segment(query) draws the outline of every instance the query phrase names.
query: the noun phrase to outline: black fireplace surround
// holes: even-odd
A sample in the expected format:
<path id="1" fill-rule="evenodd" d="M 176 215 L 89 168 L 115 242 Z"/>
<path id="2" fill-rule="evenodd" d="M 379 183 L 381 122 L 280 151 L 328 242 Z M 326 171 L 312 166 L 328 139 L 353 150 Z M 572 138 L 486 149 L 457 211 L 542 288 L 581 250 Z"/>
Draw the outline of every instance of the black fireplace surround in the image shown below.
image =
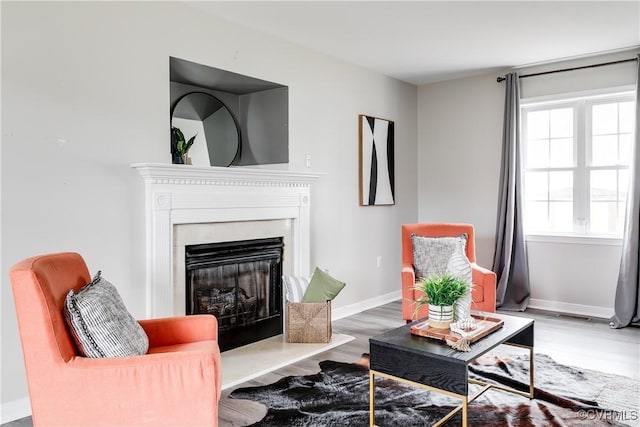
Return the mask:
<path id="1" fill-rule="evenodd" d="M 282 260 L 284 245 L 282 237 L 192 245 L 185 246 L 186 284 L 186 314 L 212 314 L 218 319 L 220 351 L 224 351 L 280 334 L 283 330 L 282 305 Z"/>

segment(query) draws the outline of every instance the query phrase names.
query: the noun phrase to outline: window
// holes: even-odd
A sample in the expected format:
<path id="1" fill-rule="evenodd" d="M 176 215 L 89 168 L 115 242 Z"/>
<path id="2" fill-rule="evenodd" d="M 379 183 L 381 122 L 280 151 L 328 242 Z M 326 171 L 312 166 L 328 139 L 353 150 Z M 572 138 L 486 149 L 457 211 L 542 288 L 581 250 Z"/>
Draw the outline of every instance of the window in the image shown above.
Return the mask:
<path id="1" fill-rule="evenodd" d="M 624 223 L 634 120 L 634 108 L 633 93 L 622 93 L 522 104 L 522 127 L 524 174 L 524 224 L 526 234 L 560 234 L 621 236 Z"/>

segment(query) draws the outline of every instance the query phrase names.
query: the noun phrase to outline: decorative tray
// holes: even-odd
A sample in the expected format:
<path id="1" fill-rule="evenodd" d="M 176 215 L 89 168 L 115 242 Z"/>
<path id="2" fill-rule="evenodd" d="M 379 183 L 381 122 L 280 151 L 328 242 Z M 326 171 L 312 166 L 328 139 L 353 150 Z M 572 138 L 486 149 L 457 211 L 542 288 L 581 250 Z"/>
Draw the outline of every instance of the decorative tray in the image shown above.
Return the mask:
<path id="1" fill-rule="evenodd" d="M 469 343 L 475 342 L 502 327 L 505 322 L 501 319 L 492 317 L 481 314 L 473 314 L 471 315 L 476 321 L 476 328 L 469 337 Z M 428 320 L 424 320 L 411 327 L 411 334 L 420 336 L 433 338 L 445 341 L 457 342 L 462 338 L 460 334 L 453 332 L 449 329 L 438 329 L 429 327 Z"/>

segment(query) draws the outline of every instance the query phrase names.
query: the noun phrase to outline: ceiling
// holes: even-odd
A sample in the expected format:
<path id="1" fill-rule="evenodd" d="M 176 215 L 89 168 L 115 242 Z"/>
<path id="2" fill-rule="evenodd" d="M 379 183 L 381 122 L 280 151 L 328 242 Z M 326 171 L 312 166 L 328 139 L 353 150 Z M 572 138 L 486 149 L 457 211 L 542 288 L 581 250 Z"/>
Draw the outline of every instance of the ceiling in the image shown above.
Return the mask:
<path id="1" fill-rule="evenodd" d="M 418 85 L 474 75 L 516 67 L 640 47 L 640 0 L 627 1 L 320 1 L 198 1 L 188 3 L 199 10 L 395 78 Z"/>

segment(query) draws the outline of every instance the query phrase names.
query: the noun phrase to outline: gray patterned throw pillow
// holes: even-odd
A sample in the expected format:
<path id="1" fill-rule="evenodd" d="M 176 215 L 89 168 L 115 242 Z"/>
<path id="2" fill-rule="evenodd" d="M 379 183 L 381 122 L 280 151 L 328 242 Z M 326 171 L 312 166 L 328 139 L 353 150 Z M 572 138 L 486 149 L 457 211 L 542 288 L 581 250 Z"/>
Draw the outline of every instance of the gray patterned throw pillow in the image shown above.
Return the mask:
<path id="1" fill-rule="evenodd" d="M 140 325 L 127 310 L 116 288 L 101 276 L 99 271 L 92 281 L 76 293 L 72 289 L 67 293 L 64 309 L 64 316 L 78 348 L 83 355 L 90 358 L 121 357 L 146 354 L 149 345 L 147 335 Z"/>
<path id="2" fill-rule="evenodd" d="M 440 276 L 446 274 L 451 256 L 455 253 L 464 253 L 466 247 L 467 235 L 463 234 L 453 237 L 429 237 L 412 234 L 411 237 L 413 245 L 413 260 L 416 273 L 417 279 L 426 278 L 433 276 Z"/>

